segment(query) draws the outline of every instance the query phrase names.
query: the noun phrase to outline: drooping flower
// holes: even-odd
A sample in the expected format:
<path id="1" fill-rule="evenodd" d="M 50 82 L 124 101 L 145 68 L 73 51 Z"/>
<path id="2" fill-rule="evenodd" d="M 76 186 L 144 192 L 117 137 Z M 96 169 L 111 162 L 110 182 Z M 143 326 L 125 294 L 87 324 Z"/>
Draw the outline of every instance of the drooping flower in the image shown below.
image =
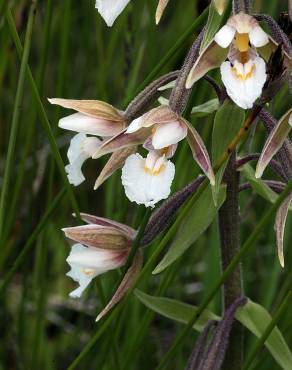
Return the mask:
<path id="1" fill-rule="evenodd" d="M 66 274 L 79 284 L 79 287 L 70 293 L 70 297 L 75 298 L 80 297 L 93 278 L 108 271 L 121 267 L 125 264 L 127 257 L 126 251 L 118 252 L 110 250 L 105 250 L 92 248 L 84 246 L 81 244 L 74 244 L 71 249 L 71 251 L 66 261 L 72 269 Z"/>
<path id="2" fill-rule="evenodd" d="M 76 110 L 77 112 L 61 119 L 58 127 L 79 133 L 73 137 L 70 144 L 67 155 L 69 160 L 69 164 L 65 168 L 68 175 L 69 182 L 75 186 L 80 185 L 85 179 L 81 169 L 83 163 L 95 153 L 100 146 L 102 142 L 97 136 L 101 138 L 107 138 L 115 135 L 121 131 L 125 126 L 125 121 L 122 113 L 112 106 L 102 101 L 88 100 L 54 99 L 49 99 L 49 102 L 67 108 Z M 95 135 L 89 137 L 86 135 Z M 120 161 L 122 166 L 123 162 Z"/>
<path id="3" fill-rule="evenodd" d="M 183 140 L 186 136 L 193 154 L 194 158 L 199 165 L 210 180 L 211 184 L 214 185 L 214 175 L 208 154 L 204 144 L 198 133 L 191 124 L 171 110 L 169 106 L 161 106 L 151 110 L 133 121 L 124 131 L 103 143 L 98 149 L 92 158 L 98 158 L 105 154 L 110 153 L 129 147 L 136 145 L 143 144 L 148 151 L 155 151 L 157 156 L 163 157 L 164 153 L 166 158 L 159 160 L 163 162 L 167 158 L 171 158 L 174 154 L 178 142 Z M 135 156 L 136 160 L 132 156 L 132 163 L 140 161 L 142 164 L 142 158 Z M 151 153 L 149 158 L 153 158 Z M 141 168 L 143 167 L 141 163 Z"/>
<path id="4" fill-rule="evenodd" d="M 128 157 L 122 170 L 122 183 L 125 189 L 125 192 L 130 201 L 133 201 L 139 204 L 143 204 L 147 207 L 149 206 L 153 207 L 158 202 L 163 199 L 165 199 L 169 196 L 171 184 L 173 180 L 175 172 L 175 168 L 172 162 L 166 159 L 165 153 L 161 157 L 158 151 L 150 151 L 145 159 L 139 154 L 133 154 Z"/>
<path id="5" fill-rule="evenodd" d="M 81 226 L 65 228 L 63 230 L 68 238 L 77 242 L 72 247 L 69 255 L 67 261 L 72 269 L 66 274 L 75 281 L 79 283 L 79 287 L 69 294 L 72 298 L 80 297 L 84 290 L 95 277 L 106 272 L 123 266 L 127 260 L 130 250 L 132 242 L 136 234 L 135 230 L 127 226 L 114 221 L 85 214 L 81 214 L 81 217 L 90 224 Z"/>
<path id="6" fill-rule="evenodd" d="M 258 51 L 270 42 L 269 36 L 265 32 L 259 25 L 254 17 L 241 12 L 231 17 L 230 17 L 226 24 L 218 31 L 213 40 L 202 52 L 193 67 L 187 79 L 186 87 L 189 88 L 200 78 L 211 69 L 216 68 L 220 66 L 222 80 L 229 96 L 236 104 L 244 109 L 248 109 L 252 107 L 256 99 L 261 96 L 262 90 L 267 78 L 265 61 L 259 56 Z"/>

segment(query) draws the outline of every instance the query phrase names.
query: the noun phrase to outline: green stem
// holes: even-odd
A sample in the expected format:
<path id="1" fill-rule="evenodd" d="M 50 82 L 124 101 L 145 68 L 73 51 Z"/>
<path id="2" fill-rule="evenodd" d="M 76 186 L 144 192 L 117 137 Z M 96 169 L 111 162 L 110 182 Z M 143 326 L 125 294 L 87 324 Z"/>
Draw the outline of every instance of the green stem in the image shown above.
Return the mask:
<path id="1" fill-rule="evenodd" d="M 227 186 L 226 193 L 226 199 L 219 211 L 219 221 L 222 270 L 224 271 L 239 250 L 239 234 L 240 230 L 239 213 L 239 174 L 236 170 L 235 166 L 236 162 L 236 156 L 234 152 L 231 156 L 225 171 L 225 178 Z M 240 323 L 235 323 L 230 334 L 229 345 L 225 357 L 223 368 L 225 370 L 232 370 L 238 367 L 240 370 L 243 358 L 243 332 Z M 236 299 L 242 296 L 242 271 L 241 266 L 239 263 L 235 269 L 230 275 L 223 287 L 223 298 L 224 310 L 228 309 Z"/>
<path id="2" fill-rule="evenodd" d="M 147 208 L 145 212 L 141 223 L 136 237 L 134 241 L 126 263 L 124 267 L 124 272 L 126 272 L 131 265 L 140 245 L 141 238 L 142 238 L 149 219 L 151 215 L 151 208 Z"/>
<path id="3" fill-rule="evenodd" d="M 7 155 L 5 163 L 5 167 L 1 194 L 0 201 L 0 239 L 2 239 L 5 213 L 6 204 L 8 200 L 8 193 L 11 174 L 12 173 L 14 152 L 16 142 L 16 138 L 18 130 L 21 107 L 24 89 L 25 76 L 26 68 L 29 56 L 30 50 L 33 26 L 37 2 L 37 0 L 33 0 L 31 3 L 28 19 L 27 29 L 25 37 L 24 48 L 22 56 L 18 82 L 13 113 Z"/>

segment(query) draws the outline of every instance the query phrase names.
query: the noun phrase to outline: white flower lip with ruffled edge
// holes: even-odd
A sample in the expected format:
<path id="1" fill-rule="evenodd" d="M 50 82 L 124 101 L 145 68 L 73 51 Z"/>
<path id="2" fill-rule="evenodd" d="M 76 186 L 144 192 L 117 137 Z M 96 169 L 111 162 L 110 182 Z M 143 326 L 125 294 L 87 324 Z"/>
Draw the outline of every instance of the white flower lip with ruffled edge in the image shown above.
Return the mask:
<path id="1" fill-rule="evenodd" d="M 175 174 L 175 168 L 173 163 L 165 158 L 165 155 L 161 156 L 155 151 L 150 151 L 148 154 L 146 159 L 139 154 L 134 154 L 128 157 L 122 170 L 122 183 L 125 189 L 125 192 L 130 201 L 135 202 L 138 204 L 143 204 L 147 207 L 154 207 L 156 203 L 163 199 L 165 199 L 169 196 L 172 182 Z"/>
<path id="2" fill-rule="evenodd" d="M 214 40 L 220 47 L 224 48 L 231 47 L 228 56 L 228 60 L 222 63 L 220 69 L 222 80 L 229 96 L 237 105 L 244 109 L 252 108 L 255 101 L 260 96 L 267 77 L 266 70 L 266 66 L 264 60 L 256 53 L 256 48 L 266 45 L 269 41 L 268 36 L 258 24 L 255 18 L 242 12 L 228 19 L 228 23 L 220 29 L 215 36 Z"/>

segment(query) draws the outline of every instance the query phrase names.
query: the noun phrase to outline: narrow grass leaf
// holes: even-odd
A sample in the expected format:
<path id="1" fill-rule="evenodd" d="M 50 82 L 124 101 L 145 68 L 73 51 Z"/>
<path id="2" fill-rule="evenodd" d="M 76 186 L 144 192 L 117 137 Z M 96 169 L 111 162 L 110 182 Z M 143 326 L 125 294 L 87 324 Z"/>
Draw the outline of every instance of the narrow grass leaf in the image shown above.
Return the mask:
<path id="1" fill-rule="evenodd" d="M 155 312 L 172 320 L 177 321 L 181 323 L 186 323 L 193 314 L 197 307 L 192 305 L 188 304 L 172 299 L 164 297 L 160 297 L 149 295 L 137 289 L 134 292 L 136 297 L 147 307 Z M 214 320 L 219 321 L 220 317 L 216 315 L 212 312 L 206 308 L 202 314 L 197 322 L 193 328 L 200 332 L 202 331 L 209 320 Z"/>

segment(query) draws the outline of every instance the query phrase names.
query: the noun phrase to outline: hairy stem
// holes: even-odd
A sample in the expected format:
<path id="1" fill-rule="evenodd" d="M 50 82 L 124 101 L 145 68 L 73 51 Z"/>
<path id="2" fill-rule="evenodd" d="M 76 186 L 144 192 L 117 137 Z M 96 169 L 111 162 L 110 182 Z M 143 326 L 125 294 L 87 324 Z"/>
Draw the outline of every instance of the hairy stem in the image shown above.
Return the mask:
<path id="1" fill-rule="evenodd" d="M 226 199 L 219 212 L 219 222 L 221 249 L 222 269 L 224 272 L 233 258 L 237 253 L 239 249 L 239 174 L 236 170 L 236 156 L 234 152 L 230 157 L 225 174 L 225 180 L 227 187 Z M 227 350 L 224 362 L 223 369 L 226 370 L 240 369 L 242 361 L 242 348 L 243 334 L 240 324 L 236 323 L 232 329 L 230 336 L 229 346 Z M 242 273 L 240 263 L 226 281 L 223 288 L 223 296 L 224 310 L 228 309 L 235 300 L 242 296 Z"/>

